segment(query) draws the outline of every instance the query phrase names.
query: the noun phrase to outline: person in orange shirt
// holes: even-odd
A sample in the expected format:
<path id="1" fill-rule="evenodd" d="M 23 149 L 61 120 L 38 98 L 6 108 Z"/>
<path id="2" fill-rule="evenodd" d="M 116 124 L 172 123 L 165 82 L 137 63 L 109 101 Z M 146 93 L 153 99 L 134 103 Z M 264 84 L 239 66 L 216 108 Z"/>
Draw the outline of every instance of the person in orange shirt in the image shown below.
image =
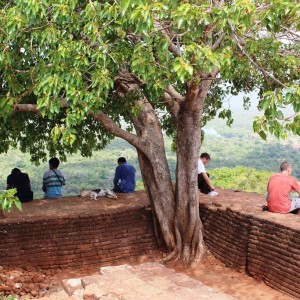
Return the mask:
<path id="1" fill-rule="evenodd" d="M 268 185 L 268 192 L 267 197 L 268 205 L 268 210 L 272 212 L 281 213 L 288 213 L 300 207 L 300 198 L 290 198 L 291 191 L 296 191 L 300 195 L 300 185 L 296 178 L 291 176 L 292 172 L 292 168 L 291 164 L 287 162 L 283 162 L 280 166 L 281 173 L 273 174 L 270 178 Z"/>

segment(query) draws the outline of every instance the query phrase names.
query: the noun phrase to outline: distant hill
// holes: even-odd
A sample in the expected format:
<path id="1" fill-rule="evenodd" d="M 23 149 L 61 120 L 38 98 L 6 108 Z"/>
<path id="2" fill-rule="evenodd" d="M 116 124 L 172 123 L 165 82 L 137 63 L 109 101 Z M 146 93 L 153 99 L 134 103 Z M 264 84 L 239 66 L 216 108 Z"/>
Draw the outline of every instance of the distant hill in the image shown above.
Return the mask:
<path id="1" fill-rule="evenodd" d="M 249 110 L 243 110 L 243 102 L 241 96 L 232 97 L 223 107 L 227 106 L 231 108 L 234 121 L 231 127 L 227 126 L 225 121 L 221 119 L 215 119 L 209 122 L 204 129 L 205 131 L 205 138 L 200 152 L 209 152 L 212 157 L 210 168 L 233 167 L 238 165 L 257 168 L 256 170 L 277 172 L 280 163 L 286 160 L 292 163 L 294 167 L 294 175 L 300 178 L 300 141 L 299 136 L 295 136 L 291 135 L 287 140 L 281 141 L 272 136 L 268 136 L 267 141 L 262 140 L 258 135 L 253 133 L 252 126 L 254 117 L 261 114 L 257 108 L 258 101 L 254 98 L 256 94 L 251 94 L 251 104 Z M 290 109 L 284 112 L 290 113 Z"/>

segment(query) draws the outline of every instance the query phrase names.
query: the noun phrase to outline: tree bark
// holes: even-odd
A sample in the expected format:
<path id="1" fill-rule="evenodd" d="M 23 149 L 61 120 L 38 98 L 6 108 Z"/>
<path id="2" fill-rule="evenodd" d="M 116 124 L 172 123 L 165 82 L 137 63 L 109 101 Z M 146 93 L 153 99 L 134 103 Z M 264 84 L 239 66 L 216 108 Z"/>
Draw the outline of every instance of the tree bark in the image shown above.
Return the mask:
<path id="1" fill-rule="evenodd" d="M 170 252 L 176 250 L 176 244 L 174 228 L 174 209 L 175 203 L 174 188 L 172 184 L 170 172 L 165 152 L 163 135 L 159 120 L 154 109 L 148 100 L 140 93 L 141 97 L 136 100 L 134 104 L 139 107 L 139 112 L 137 115 L 127 112 L 135 129 L 139 143 L 134 145 L 137 149 L 140 168 L 146 192 L 152 208 L 156 236 L 159 244 L 164 244 Z M 115 85 L 117 92 L 121 98 L 134 91 L 139 93 L 140 87 L 143 83 L 137 78 L 126 70 L 121 70 L 115 81 Z"/>
<path id="2" fill-rule="evenodd" d="M 175 229 L 177 245 L 180 258 L 187 264 L 200 261 L 205 253 L 206 249 L 203 239 L 202 223 L 199 214 L 199 194 L 197 180 L 197 163 L 201 140 L 200 117 L 202 113 L 204 100 L 203 102 L 195 95 L 200 91 L 196 88 L 194 95 L 188 93 L 185 101 L 181 103 L 180 110 L 176 118 L 177 136 L 177 159 L 175 199 L 176 203 L 175 218 Z"/>
<path id="3" fill-rule="evenodd" d="M 155 229 L 159 244 L 162 239 L 162 237 L 169 251 L 173 251 L 176 247 L 176 244 L 174 230 L 174 207 L 175 201 L 174 194 L 174 190 L 171 179 L 170 172 L 164 148 L 164 141 L 159 121 L 153 108 L 149 102 L 145 99 L 137 101 L 142 108 L 141 113 L 132 119 L 137 135 L 143 139 L 145 138 L 142 150 L 137 149 L 139 162 L 145 189 L 152 207 Z"/>

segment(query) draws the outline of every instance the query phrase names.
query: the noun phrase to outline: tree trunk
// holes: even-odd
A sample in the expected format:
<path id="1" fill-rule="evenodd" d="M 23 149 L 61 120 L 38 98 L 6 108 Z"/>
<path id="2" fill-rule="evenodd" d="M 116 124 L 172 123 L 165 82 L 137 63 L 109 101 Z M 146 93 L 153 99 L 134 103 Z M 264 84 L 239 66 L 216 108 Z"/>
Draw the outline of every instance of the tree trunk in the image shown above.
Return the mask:
<path id="1" fill-rule="evenodd" d="M 159 120 L 154 109 L 147 99 L 140 93 L 140 87 L 144 84 L 141 80 L 126 70 L 120 70 L 115 80 L 115 85 L 118 95 L 126 101 L 126 96 L 133 92 L 136 93 L 134 97 L 141 96 L 135 101 L 134 105 L 139 108 L 139 113 L 136 115 L 128 111 L 128 114 L 136 131 L 138 141 L 134 143 L 128 140 L 127 141 L 136 147 L 141 171 L 146 192 L 152 208 L 156 236 L 159 244 L 165 243 L 169 251 L 176 249 L 176 244 L 174 228 L 174 211 L 175 201 L 174 190 L 171 179 L 170 172 L 164 148 L 164 141 Z"/>
<path id="2" fill-rule="evenodd" d="M 203 107 L 203 102 L 187 96 L 186 100 L 182 103 L 176 119 L 177 133 L 177 159 L 175 199 L 176 203 L 175 220 L 175 231 L 178 250 L 180 258 L 187 264 L 201 260 L 206 250 L 203 239 L 202 224 L 199 214 L 199 194 L 197 180 L 197 164 L 201 138 L 200 118 Z M 187 156 L 187 150 L 189 151 Z"/>
<path id="3" fill-rule="evenodd" d="M 159 244 L 162 245 L 162 241 L 171 253 L 176 247 L 174 228 L 174 207 L 175 203 L 174 190 L 171 179 L 170 172 L 164 148 L 164 141 L 159 121 L 151 104 L 145 99 L 138 101 L 143 110 L 140 114 L 132 119 L 136 132 L 139 137 L 147 137 L 144 141 L 143 147 L 137 149 L 140 168 L 146 192 L 152 208 L 156 236 Z"/>

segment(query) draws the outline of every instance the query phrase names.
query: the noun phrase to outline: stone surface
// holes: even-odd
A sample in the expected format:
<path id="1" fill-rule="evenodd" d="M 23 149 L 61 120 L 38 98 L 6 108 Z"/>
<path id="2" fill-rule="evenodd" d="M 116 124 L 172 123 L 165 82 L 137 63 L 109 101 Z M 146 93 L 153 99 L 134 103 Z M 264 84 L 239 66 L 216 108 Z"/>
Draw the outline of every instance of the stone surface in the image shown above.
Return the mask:
<path id="1" fill-rule="evenodd" d="M 83 292 L 83 288 L 81 282 L 81 278 L 75 278 L 73 279 L 67 279 L 62 281 L 62 284 L 64 289 L 69 296 L 72 296 L 74 293 L 82 290 Z"/>
<path id="2" fill-rule="evenodd" d="M 102 297 L 107 295 L 107 293 L 102 290 L 96 283 L 94 283 L 86 286 L 82 297 L 83 299 L 84 300 L 98 300 Z"/>
<path id="3" fill-rule="evenodd" d="M 73 296 L 73 299 L 86 300 L 154 300 L 194 300 L 196 299 L 231 300 L 236 299 L 234 298 L 202 284 L 202 283 L 182 273 L 177 273 L 173 270 L 166 267 L 158 263 L 150 263 L 132 267 L 127 265 L 104 267 L 100 269 L 100 275 L 86 276 L 82 278 L 63 280 L 63 284 L 66 294 L 56 294 L 56 300 L 63 300 L 72 299 L 68 296 Z M 146 277 L 140 276 L 144 273 L 153 274 Z M 54 298 L 41 298 L 44 300 L 51 300 Z"/>
<path id="4" fill-rule="evenodd" d="M 99 282 L 100 278 L 100 275 L 93 275 L 91 276 L 86 276 L 81 278 L 81 283 L 84 289 L 87 285 L 89 285 Z"/>

